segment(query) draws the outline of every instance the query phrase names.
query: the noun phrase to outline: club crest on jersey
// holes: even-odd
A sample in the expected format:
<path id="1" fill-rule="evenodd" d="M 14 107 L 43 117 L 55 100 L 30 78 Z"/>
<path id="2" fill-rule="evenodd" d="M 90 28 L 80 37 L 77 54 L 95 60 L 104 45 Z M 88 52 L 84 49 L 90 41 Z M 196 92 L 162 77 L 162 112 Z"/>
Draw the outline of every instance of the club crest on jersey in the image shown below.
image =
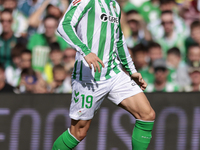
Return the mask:
<path id="1" fill-rule="evenodd" d="M 102 13 L 100 16 L 101 21 L 106 22 L 108 21 L 112 23 L 117 23 L 118 25 L 119 22 L 117 17 L 110 16 L 106 15 L 108 14 Z"/>
<path id="2" fill-rule="evenodd" d="M 80 0 L 75 0 L 72 2 L 73 6 L 75 6 L 82 1 Z"/>

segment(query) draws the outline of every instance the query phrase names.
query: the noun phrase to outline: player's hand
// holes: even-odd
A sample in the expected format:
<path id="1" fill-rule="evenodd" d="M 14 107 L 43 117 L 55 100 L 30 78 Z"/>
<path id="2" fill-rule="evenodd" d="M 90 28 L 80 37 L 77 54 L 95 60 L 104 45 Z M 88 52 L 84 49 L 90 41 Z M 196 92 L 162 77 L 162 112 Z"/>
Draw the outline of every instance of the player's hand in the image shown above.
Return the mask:
<path id="1" fill-rule="evenodd" d="M 137 73 L 133 73 L 131 76 L 132 79 L 139 85 L 142 90 L 145 90 L 147 86 L 147 84 L 143 79 L 140 73 L 136 72 Z"/>
<path id="2" fill-rule="evenodd" d="M 90 52 L 92 53 L 90 53 L 84 57 L 90 68 L 91 70 L 92 68 L 92 64 L 94 68 L 95 73 L 96 71 L 97 69 L 100 74 L 101 71 L 99 63 L 103 66 L 101 67 L 104 67 L 104 64 L 100 58 L 95 55 L 97 54 Z"/>

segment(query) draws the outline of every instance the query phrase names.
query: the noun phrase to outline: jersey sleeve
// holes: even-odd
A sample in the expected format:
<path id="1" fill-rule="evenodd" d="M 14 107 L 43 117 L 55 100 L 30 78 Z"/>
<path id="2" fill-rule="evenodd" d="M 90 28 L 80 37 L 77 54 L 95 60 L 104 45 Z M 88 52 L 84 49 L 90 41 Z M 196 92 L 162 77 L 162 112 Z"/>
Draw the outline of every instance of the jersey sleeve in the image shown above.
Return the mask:
<path id="1" fill-rule="evenodd" d="M 91 0 L 73 0 L 69 7 L 67 11 L 60 22 L 57 30 L 58 32 L 63 38 L 67 43 L 79 52 L 84 56 L 85 56 L 91 52 L 89 48 L 84 44 L 78 36 L 76 32 L 76 27 L 79 22 L 84 15 L 90 8 L 93 1 Z"/>
<path id="2" fill-rule="evenodd" d="M 121 29 L 120 20 L 121 14 L 120 12 L 119 19 L 119 25 L 117 33 L 117 50 L 118 58 L 119 58 L 121 63 L 126 70 L 128 72 L 129 72 L 130 75 L 136 72 L 137 72 L 137 71 L 131 57 L 126 44 L 124 36 Z"/>

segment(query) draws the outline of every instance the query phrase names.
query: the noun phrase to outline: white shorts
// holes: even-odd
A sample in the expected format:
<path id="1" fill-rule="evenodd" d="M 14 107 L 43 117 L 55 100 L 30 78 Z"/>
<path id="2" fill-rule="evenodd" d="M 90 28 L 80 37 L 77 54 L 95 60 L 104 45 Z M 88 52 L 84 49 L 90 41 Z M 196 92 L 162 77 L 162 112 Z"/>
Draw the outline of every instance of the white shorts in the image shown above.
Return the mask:
<path id="1" fill-rule="evenodd" d="M 102 81 L 98 81 L 94 83 L 87 83 L 82 81 L 74 80 L 72 82 L 72 90 L 73 88 L 69 115 L 71 119 L 78 120 L 88 120 L 92 119 L 94 115 L 99 108 L 101 104 L 105 98 L 106 97 L 111 101 L 117 105 L 122 101 L 127 98 L 142 92 L 142 91 L 138 85 L 126 74 L 123 72 L 119 73 L 113 77 L 107 80 Z"/>

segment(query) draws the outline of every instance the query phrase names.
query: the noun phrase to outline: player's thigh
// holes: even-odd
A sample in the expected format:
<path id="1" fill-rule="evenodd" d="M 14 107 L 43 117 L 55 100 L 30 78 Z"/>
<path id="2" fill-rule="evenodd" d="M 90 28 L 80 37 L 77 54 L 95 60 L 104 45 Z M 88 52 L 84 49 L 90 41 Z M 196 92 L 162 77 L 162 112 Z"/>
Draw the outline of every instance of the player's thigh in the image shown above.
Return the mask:
<path id="1" fill-rule="evenodd" d="M 91 119 L 89 120 L 77 120 L 71 119 L 71 125 L 70 130 L 71 134 L 75 136 L 77 139 L 81 141 L 85 137 L 90 126 L 92 120 Z"/>
<path id="2" fill-rule="evenodd" d="M 121 107 L 128 111 L 138 119 L 149 121 L 154 120 L 155 118 L 155 113 L 150 104 L 148 100 L 143 92 L 139 93 L 133 96 L 127 98 L 122 101 L 119 105 Z"/>

